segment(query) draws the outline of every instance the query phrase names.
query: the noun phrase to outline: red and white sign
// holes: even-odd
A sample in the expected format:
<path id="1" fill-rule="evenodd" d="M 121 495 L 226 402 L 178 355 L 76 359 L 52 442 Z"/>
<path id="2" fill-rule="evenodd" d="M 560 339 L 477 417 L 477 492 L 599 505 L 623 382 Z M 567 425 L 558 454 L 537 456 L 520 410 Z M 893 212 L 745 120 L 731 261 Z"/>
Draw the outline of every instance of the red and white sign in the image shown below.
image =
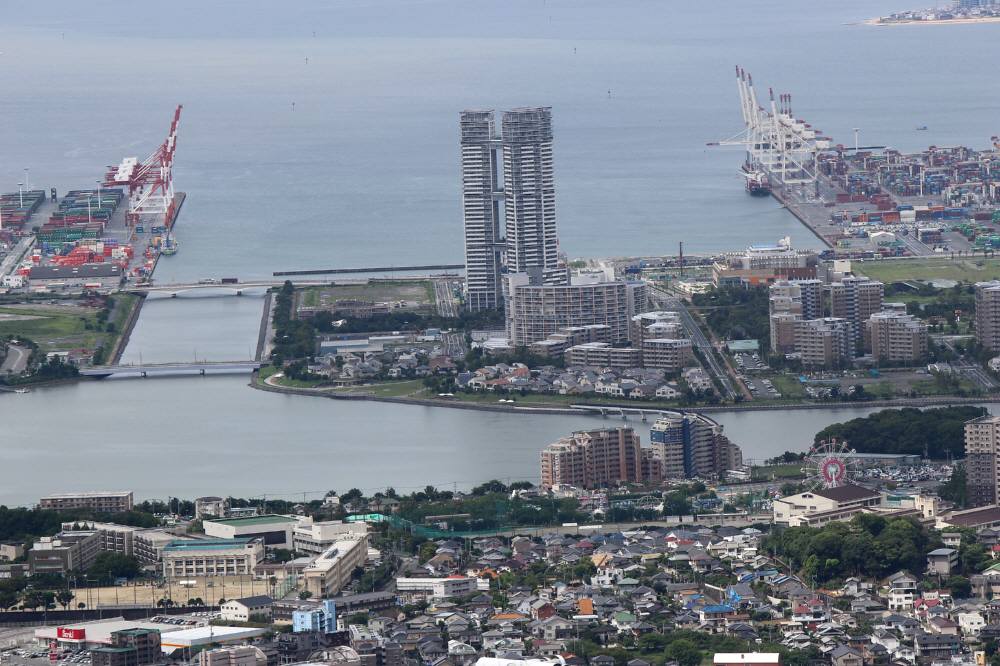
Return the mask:
<path id="1" fill-rule="evenodd" d="M 85 640 L 86 636 L 85 629 L 82 628 L 78 629 L 63 627 L 57 627 L 57 639 L 74 640 Z"/>

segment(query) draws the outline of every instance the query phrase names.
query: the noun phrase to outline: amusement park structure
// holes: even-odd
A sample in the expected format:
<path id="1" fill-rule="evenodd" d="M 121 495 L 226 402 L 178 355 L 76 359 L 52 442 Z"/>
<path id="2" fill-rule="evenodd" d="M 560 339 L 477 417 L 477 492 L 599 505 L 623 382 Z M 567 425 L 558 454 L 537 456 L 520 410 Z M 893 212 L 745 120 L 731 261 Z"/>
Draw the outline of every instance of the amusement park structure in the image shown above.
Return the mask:
<path id="1" fill-rule="evenodd" d="M 806 476 L 806 484 L 826 488 L 840 487 L 849 483 L 857 474 L 857 461 L 854 450 L 849 449 L 845 441 L 831 438 L 819 442 L 812 446 L 806 455 L 803 470 Z"/>
<path id="2" fill-rule="evenodd" d="M 167 227 L 173 222 L 177 202 L 174 193 L 172 171 L 179 121 L 183 105 L 177 105 L 166 139 L 142 163 L 135 157 L 125 157 L 117 167 L 109 166 L 103 182 L 104 187 L 125 187 L 128 197 L 127 223 L 133 228 L 139 224 L 143 215 L 153 216 L 152 224 Z"/>
<path id="3" fill-rule="evenodd" d="M 717 143 L 721 145 L 737 145 L 745 147 L 746 158 L 742 173 L 747 180 L 747 190 L 752 194 L 768 194 L 773 183 L 783 185 L 804 185 L 817 183 L 817 153 L 830 147 L 831 141 L 809 124 L 793 115 L 791 95 L 786 93 L 775 96 L 772 88 L 768 90 L 767 108 L 759 100 L 750 74 L 737 65 L 736 76 L 744 127 L 738 134 Z"/>

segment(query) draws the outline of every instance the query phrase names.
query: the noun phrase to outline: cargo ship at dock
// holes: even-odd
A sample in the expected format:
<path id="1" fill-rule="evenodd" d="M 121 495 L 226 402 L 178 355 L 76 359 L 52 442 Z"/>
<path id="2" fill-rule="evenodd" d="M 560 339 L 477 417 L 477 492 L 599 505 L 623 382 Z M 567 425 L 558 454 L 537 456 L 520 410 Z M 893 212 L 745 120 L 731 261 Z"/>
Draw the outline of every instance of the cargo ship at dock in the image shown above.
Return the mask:
<path id="1" fill-rule="evenodd" d="M 748 163 L 743 166 L 742 173 L 745 180 L 745 188 L 748 194 L 759 197 L 766 197 L 771 195 L 771 186 L 769 177 L 763 170 L 754 168 Z"/>

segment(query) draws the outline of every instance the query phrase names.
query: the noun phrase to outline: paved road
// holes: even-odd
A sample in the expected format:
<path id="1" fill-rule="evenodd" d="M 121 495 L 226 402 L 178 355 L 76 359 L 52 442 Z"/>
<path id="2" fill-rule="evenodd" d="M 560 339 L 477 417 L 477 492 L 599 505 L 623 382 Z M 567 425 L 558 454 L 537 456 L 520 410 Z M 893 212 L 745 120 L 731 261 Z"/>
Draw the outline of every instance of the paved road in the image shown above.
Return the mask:
<path id="1" fill-rule="evenodd" d="M 433 282 L 435 290 L 436 303 L 439 316 L 454 318 L 458 316 L 458 308 L 453 294 L 455 285 L 454 281 L 445 279 L 435 279 Z"/>
<path id="2" fill-rule="evenodd" d="M 658 288 L 651 287 L 650 291 L 659 307 L 668 310 L 679 312 L 695 346 L 699 348 L 709 367 L 708 369 L 718 378 L 723 388 L 726 398 L 732 400 L 737 396 L 733 388 L 729 374 L 718 360 L 713 347 L 684 304 L 680 299 Z"/>
<path id="3" fill-rule="evenodd" d="M 27 348 L 21 347 L 12 344 L 7 346 L 7 352 L 6 357 L 2 365 L 0 365 L 0 374 L 19 374 L 24 371 L 30 358 L 31 350 Z"/>
<path id="4" fill-rule="evenodd" d="M 932 336 L 935 341 L 939 342 L 955 353 L 959 355 L 959 359 L 951 364 L 957 371 L 987 391 L 996 390 L 1000 385 L 982 366 L 968 359 L 965 355 L 958 352 L 953 344 L 957 341 L 970 340 L 973 336 L 965 336 L 940 335 Z"/>
<path id="5" fill-rule="evenodd" d="M 459 359 L 463 358 L 467 352 L 464 333 L 459 332 L 457 333 L 446 333 L 442 335 L 442 341 L 446 354 L 454 359 Z"/>

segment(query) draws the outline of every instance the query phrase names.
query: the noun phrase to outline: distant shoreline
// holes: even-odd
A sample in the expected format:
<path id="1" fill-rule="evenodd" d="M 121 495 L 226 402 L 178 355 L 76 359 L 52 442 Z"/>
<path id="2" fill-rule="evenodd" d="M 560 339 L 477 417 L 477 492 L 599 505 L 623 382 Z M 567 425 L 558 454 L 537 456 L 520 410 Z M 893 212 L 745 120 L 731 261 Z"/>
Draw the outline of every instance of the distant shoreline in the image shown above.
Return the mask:
<path id="1" fill-rule="evenodd" d="M 1000 22 L 1000 16 L 995 17 L 985 17 L 921 20 L 903 20 L 881 21 L 882 17 L 869 19 L 863 22 L 865 25 L 880 26 L 909 25 L 933 25 L 964 24 L 991 23 Z"/>

